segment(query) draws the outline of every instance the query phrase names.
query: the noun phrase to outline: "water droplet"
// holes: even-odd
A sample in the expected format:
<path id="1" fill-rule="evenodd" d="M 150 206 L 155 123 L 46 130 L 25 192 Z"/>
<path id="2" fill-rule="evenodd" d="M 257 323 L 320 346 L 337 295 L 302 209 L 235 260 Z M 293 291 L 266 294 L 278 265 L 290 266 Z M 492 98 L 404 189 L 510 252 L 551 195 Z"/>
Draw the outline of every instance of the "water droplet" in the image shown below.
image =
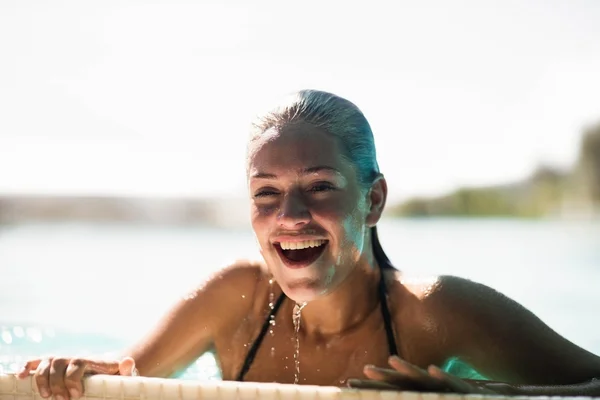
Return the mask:
<path id="1" fill-rule="evenodd" d="M 301 313 L 302 309 L 306 306 L 307 302 L 300 304 L 295 304 L 293 312 L 293 322 L 295 330 L 295 351 L 294 355 L 295 367 L 295 376 L 294 383 L 298 384 L 300 376 L 299 346 L 299 334 L 301 319 Z"/>
<path id="2" fill-rule="evenodd" d="M 242 299 L 243 298 L 247 297 L 245 295 L 241 295 Z"/>
<path id="3" fill-rule="evenodd" d="M 272 279 L 273 278 L 269 279 L 269 292 L 268 305 L 271 310 L 275 309 L 274 308 L 274 301 L 273 284 L 274 280 Z"/>
<path id="4" fill-rule="evenodd" d="M 193 291 L 184 295 L 183 299 L 187 301 L 188 300 L 192 300 L 196 298 L 198 294 L 196 290 Z"/>
<path id="5" fill-rule="evenodd" d="M 272 358 L 275 354 L 275 349 L 273 346 L 271 349 L 271 354 L 270 352 L 271 356 Z"/>

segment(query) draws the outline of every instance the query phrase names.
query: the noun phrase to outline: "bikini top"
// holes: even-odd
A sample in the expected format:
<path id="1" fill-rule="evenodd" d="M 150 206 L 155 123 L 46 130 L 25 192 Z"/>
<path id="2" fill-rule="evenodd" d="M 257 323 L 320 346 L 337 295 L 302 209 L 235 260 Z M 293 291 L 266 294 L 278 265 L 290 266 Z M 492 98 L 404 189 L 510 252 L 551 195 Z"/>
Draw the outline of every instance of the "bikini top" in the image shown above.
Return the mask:
<path id="1" fill-rule="evenodd" d="M 278 298 L 272 309 L 266 318 L 262 326 L 260 333 L 254 341 L 247 354 L 241 369 L 236 379 L 236 381 L 242 382 L 249 369 L 264 338 L 270 327 L 270 322 L 275 316 L 286 297 L 283 292 Z M 390 356 L 393 355 L 398 355 L 396 343 L 393 331 L 393 326 L 387 302 L 386 289 L 383 277 L 383 270 L 382 272 L 378 287 L 378 294 L 380 302 L 380 307 L 385 327 L 388 347 Z"/>

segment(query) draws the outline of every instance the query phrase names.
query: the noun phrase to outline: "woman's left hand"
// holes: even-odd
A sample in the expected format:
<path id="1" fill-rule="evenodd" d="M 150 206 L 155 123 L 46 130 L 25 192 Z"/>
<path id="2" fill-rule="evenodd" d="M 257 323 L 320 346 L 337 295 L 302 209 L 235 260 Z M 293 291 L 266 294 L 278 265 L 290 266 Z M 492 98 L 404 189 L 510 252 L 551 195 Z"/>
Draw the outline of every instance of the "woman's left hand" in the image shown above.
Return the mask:
<path id="1" fill-rule="evenodd" d="M 446 373 L 439 368 L 433 365 L 424 370 L 405 361 L 396 356 L 389 357 L 388 363 L 393 369 L 381 368 L 369 365 L 364 367 L 364 373 L 368 379 L 352 379 L 348 380 L 348 386 L 352 388 L 363 389 L 394 390 L 416 391 L 423 392 L 450 392 L 468 394 L 497 394 L 501 391 L 492 390 L 480 384 L 464 380 Z"/>

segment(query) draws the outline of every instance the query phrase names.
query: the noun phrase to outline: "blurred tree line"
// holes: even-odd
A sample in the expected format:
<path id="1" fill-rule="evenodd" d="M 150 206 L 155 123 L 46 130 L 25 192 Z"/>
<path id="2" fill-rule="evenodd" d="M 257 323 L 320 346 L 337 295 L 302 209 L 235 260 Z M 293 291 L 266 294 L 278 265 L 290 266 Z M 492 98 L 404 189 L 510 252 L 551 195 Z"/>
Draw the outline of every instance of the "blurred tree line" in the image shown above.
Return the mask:
<path id="1" fill-rule="evenodd" d="M 600 122 L 589 129 L 584 134 L 582 141 L 578 163 L 576 172 L 579 180 L 579 185 L 584 191 L 584 195 L 589 196 L 590 201 L 596 206 L 600 206 Z"/>
<path id="2" fill-rule="evenodd" d="M 509 184 L 474 188 L 461 188 L 444 196 L 432 198 L 414 198 L 389 208 L 389 214 L 393 216 L 425 217 L 432 216 L 475 217 L 510 217 L 535 218 L 563 213 L 567 210 L 599 212 L 600 208 L 600 122 L 584 130 L 579 150 L 579 154 L 576 164 L 571 170 L 565 171 L 549 166 L 541 166 L 525 180 Z"/>

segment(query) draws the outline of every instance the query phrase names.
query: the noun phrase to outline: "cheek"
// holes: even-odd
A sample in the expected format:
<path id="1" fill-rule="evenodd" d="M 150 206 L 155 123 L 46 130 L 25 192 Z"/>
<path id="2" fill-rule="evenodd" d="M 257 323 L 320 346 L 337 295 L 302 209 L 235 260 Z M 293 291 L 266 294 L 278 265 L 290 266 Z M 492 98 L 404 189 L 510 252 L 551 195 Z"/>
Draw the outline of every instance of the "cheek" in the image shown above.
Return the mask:
<path id="1" fill-rule="evenodd" d="M 352 208 L 344 198 L 329 198 L 331 199 L 316 200 L 311 202 L 309 205 L 310 210 L 314 217 L 342 224 L 352 213 Z"/>
<path id="2" fill-rule="evenodd" d="M 257 209 L 253 209 L 251 215 L 251 225 L 254 232 L 255 237 L 258 243 L 261 248 L 261 251 L 265 243 L 268 239 L 269 235 L 269 225 L 267 216 L 266 216 Z"/>
<path id="3" fill-rule="evenodd" d="M 258 204 L 254 203 L 252 206 L 252 219 L 267 218 L 275 214 L 279 208 L 279 205 L 275 203 L 269 204 Z"/>
<path id="4" fill-rule="evenodd" d="M 251 221 L 252 225 L 263 225 L 267 224 L 272 217 L 276 215 L 278 209 L 278 205 L 274 204 L 268 205 L 261 205 L 255 203 L 251 205 Z"/>
<path id="5" fill-rule="evenodd" d="M 362 253 L 364 242 L 364 226 L 357 217 L 353 215 L 344 220 L 343 226 L 344 236 L 345 245 L 355 250 L 359 253 Z"/>
<path id="6" fill-rule="evenodd" d="M 342 246 L 349 246 L 361 249 L 364 241 L 364 235 L 366 215 L 364 202 L 357 203 L 348 201 L 348 198 L 338 198 L 337 201 L 331 201 L 312 204 L 313 215 L 318 221 L 328 224 L 331 232 L 336 232 Z"/>
<path id="7" fill-rule="evenodd" d="M 342 221 L 341 226 L 343 237 L 344 245 L 357 251 L 359 254 L 363 252 L 366 225 L 365 224 L 365 220 L 366 216 L 361 207 L 357 207 L 351 211 L 345 214 Z"/>

